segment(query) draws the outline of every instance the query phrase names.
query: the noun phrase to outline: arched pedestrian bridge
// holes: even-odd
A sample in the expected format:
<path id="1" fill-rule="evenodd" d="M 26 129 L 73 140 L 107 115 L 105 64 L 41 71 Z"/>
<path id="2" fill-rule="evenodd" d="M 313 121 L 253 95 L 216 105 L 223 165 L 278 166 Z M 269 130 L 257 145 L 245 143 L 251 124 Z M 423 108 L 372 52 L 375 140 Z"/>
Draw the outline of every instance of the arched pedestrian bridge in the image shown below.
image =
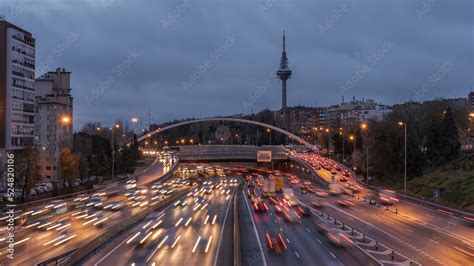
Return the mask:
<path id="1" fill-rule="evenodd" d="M 305 146 L 313 151 L 318 152 L 317 146 L 311 144 L 300 137 L 292 133 L 272 125 L 256 121 L 238 118 L 226 117 L 220 118 L 206 118 L 186 121 L 180 122 L 160 128 L 148 133 L 141 136 L 136 140 L 141 141 L 152 136 L 168 130 L 174 128 L 187 125 L 208 122 L 217 122 L 221 121 L 234 122 L 249 124 L 264 127 L 283 134 L 289 137 L 293 141 Z"/>

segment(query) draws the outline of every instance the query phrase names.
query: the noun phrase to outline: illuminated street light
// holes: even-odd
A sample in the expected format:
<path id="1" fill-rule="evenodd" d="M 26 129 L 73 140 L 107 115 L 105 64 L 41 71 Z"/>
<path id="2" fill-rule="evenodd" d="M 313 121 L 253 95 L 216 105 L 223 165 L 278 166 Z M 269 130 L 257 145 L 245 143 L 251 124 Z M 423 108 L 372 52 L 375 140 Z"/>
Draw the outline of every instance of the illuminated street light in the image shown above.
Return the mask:
<path id="1" fill-rule="evenodd" d="M 366 147 L 367 151 L 366 150 L 367 155 L 366 170 L 366 176 L 367 180 L 366 181 L 368 185 L 369 179 L 369 150 L 368 143 L 366 143 Z M 367 132 L 368 131 L 368 127 L 367 123 L 363 123 L 362 122 L 361 127 L 362 130 Z M 368 139 L 368 134 L 366 134 L 366 139 Z"/>
<path id="2" fill-rule="evenodd" d="M 120 124 L 116 124 L 115 127 L 116 128 L 120 128 Z"/>
<path id="3" fill-rule="evenodd" d="M 269 132 L 269 144 L 271 147 L 272 143 L 272 133 L 271 135 L 272 131 L 268 128 L 266 130 L 268 134 Z"/>
<path id="4" fill-rule="evenodd" d="M 64 125 L 69 125 L 71 121 L 71 118 L 69 116 L 65 115 L 61 117 L 61 123 Z"/>
<path id="5" fill-rule="evenodd" d="M 355 164 L 355 154 L 356 144 L 355 137 L 354 135 L 350 135 L 349 138 L 350 141 L 353 141 L 353 167 L 354 171 L 356 169 Z"/>
<path id="6" fill-rule="evenodd" d="M 164 142 L 165 145 L 168 145 L 168 141 L 166 139 Z"/>
<path id="7" fill-rule="evenodd" d="M 137 123 L 138 122 L 138 118 L 134 117 L 131 119 L 132 124 L 133 123 Z"/>

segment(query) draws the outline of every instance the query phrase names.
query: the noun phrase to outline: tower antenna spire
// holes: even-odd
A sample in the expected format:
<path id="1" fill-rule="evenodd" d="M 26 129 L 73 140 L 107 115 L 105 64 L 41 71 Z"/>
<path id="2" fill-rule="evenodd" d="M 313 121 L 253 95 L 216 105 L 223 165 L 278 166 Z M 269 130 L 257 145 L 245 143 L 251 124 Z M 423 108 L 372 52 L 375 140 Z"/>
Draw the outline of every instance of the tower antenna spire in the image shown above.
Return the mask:
<path id="1" fill-rule="evenodd" d="M 289 68 L 288 63 L 288 59 L 286 53 L 286 39 L 285 30 L 283 30 L 283 49 L 280 61 L 280 66 L 276 74 L 279 79 L 282 80 L 282 110 L 285 110 L 287 107 L 286 84 L 286 80 L 290 78 L 291 78 L 292 71 Z"/>
<path id="2" fill-rule="evenodd" d="M 285 30 L 283 30 L 283 53 L 286 53 L 285 48 L 286 39 L 285 36 Z"/>

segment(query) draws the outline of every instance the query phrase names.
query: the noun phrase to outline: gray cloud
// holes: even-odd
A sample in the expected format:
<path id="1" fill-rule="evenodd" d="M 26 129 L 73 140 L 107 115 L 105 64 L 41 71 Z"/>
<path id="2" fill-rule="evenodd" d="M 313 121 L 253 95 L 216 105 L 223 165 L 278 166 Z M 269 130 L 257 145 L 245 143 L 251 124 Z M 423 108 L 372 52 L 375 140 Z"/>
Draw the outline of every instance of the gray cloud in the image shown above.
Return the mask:
<path id="1" fill-rule="evenodd" d="M 449 0 L 392 1 L 364 0 L 331 1 L 327 0 L 281 0 L 203 1 L 179 0 L 175 1 L 77 0 L 68 1 L 50 0 L 35 1 L 21 0 L 5 0 L 0 3 L 0 12 L 13 19 L 14 23 L 32 32 L 37 40 L 37 62 L 46 62 L 49 56 L 55 56 L 50 69 L 60 66 L 72 70 L 76 128 L 88 121 L 99 120 L 109 124 L 118 119 L 128 119 L 133 115 L 146 116 L 149 107 L 158 115 L 157 122 L 184 117 L 234 114 L 243 111 L 242 105 L 262 84 L 266 84 L 266 92 L 252 103 L 253 111 L 265 108 L 278 109 L 280 102 L 280 88 L 277 80 L 269 79 L 269 74 L 277 70 L 281 49 L 281 33 L 284 28 L 287 32 L 287 51 L 289 58 L 295 60 L 292 79 L 288 83 L 289 105 L 297 104 L 326 106 L 339 102 L 342 96 L 372 98 L 387 104 L 403 101 L 417 95 L 424 100 L 436 97 L 465 97 L 474 82 L 472 73 L 474 53 L 473 1 Z M 343 93 L 340 88 L 367 59 L 383 47 L 385 41 L 392 41 L 395 45 L 359 82 Z M 223 44 L 229 36 L 234 36 L 239 40 L 212 62 L 212 66 L 187 91 L 183 85 L 202 63 L 211 58 L 210 53 Z M 454 66 L 433 85 L 427 88 L 427 80 L 448 60 L 455 62 Z M 115 80 L 91 102 L 87 97 L 111 75 Z M 113 69 L 127 61 L 130 51 L 136 51 L 139 55 L 118 76 Z M 78 36 L 56 57 L 53 49 L 69 38 L 72 32 Z M 319 25 L 330 25 L 323 33 Z"/>

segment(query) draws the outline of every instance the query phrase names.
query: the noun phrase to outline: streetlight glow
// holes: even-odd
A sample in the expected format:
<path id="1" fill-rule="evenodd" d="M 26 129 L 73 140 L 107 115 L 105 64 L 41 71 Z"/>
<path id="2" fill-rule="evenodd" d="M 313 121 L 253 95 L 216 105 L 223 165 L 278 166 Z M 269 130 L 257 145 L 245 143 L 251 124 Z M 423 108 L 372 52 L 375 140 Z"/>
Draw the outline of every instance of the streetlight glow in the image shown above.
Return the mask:
<path id="1" fill-rule="evenodd" d="M 69 116 L 65 115 L 61 117 L 61 123 L 65 125 L 66 125 L 70 124 L 71 120 L 71 118 Z"/>

